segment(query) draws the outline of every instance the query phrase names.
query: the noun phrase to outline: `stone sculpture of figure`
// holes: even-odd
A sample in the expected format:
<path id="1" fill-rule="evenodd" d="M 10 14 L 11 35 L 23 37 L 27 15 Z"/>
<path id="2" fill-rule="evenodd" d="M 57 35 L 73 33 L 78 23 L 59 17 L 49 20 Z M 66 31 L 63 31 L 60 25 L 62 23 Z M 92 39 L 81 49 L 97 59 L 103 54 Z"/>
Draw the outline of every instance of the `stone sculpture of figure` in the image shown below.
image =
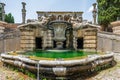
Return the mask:
<path id="1" fill-rule="evenodd" d="M 73 14 L 75 15 L 70 18 L 70 22 L 74 24 L 74 23 L 79 22 L 76 14 Z"/>
<path id="2" fill-rule="evenodd" d="M 73 29 L 78 27 L 79 26 L 83 24 L 81 23 L 80 22 L 76 15 L 75 15 L 71 17 L 69 21 L 70 22 L 73 24 Z"/>
<path id="3" fill-rule="evenodd" d="M 78 19 L 79 22 L 82 22 L 82 16 L 79 16 Z"/>
<path id="4" fill-rule="evenodd" d="M 82 22 L 81 16 L 77 17 L 77 15 L 75 13 L 74 16 L 72 16 L 69 20 L 70 24 L 71 22 L 73 26 L 73 30 L 74 29 L 79 27 L 84 24 L 80 23 Z"/>
<path id="5" fill-rule="evenodd" d="M 42 16 L 41 19 L 41 21 L 36 21 L 27 23 L 19 26 L 20 27 L 35 26 L 35 27 L 38 26 L 43 27 L 49 22 L 49 18 L 44 16 Z"/>
<path id="6" fill-rule="evenodd" d="M 23 9 L 25 9 L 25 7 L 26 3 L 24 2 L 22 2 Z"/>
<path id="7" fill-rule="evenodd" d="M 84 28 L 86 26 L 90 26 L 100 28 L 100 26 L 94 25 L 87 22 L 88 21 L 81 22 L 81 18 L 80 21 L 78 18 L 72 17 L 70 21 L 73 25 L 73 29 L 76 30 L 82 28 Z"/>
<path id="8" fill-rule="evenodd" d="M 91 24 L 86 21 L 83 21 L 82 23 L 82 17 L 80 15 L 78 18 L 76 14 L 68 20 L 70 21 L 68 22 L 72 23 L 73 29 L 76 30 L 82 28 L 86 26 L 90 26 L 100 28 L 100 26 L 95 25 Z"/>
<path id="9" fill-rule="evenodd" d="M 22 2 L 22 8 L 23 6 L 22 11 L 22 22 L 24 25 L 26 18 L 26 11 L 25 7 L 26 3 L 24 2 Z"/>
<path id="10" fill-rule="evenodd" d="M 41 18 L 41 24 L 44 25 L 48 23 L 49 19 L 49 17 L 43 16 Z"/>

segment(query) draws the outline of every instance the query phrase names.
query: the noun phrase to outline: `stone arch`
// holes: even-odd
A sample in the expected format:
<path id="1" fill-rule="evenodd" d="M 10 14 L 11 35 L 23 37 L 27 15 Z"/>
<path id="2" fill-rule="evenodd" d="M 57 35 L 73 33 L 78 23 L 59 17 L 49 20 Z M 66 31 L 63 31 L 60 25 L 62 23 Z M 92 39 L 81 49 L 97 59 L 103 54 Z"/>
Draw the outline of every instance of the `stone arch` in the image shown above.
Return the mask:
<path id="1" fill-rule="evenodd" d="M 62 15 L 58 15 L 57 19 L 59 20 L 63 20 L 63 16 Z"/>

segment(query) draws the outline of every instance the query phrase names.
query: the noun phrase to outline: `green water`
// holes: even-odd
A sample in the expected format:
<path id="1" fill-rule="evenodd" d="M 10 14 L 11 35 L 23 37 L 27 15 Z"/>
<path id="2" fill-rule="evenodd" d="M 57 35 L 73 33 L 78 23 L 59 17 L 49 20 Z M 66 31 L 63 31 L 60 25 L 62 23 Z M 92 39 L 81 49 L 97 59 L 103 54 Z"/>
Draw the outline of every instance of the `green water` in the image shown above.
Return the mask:
<path id="1" fill-rule="evenodd" d="M 71 58 L 78 57 L 85 56 L 93 54 L 97 54 L 95 52 L 91 52 L 77 51 L 73 51 L 61 52 L 57 52 L 43 51 L 35 51 L 33 52 L 27 52 L 26 55 L 38 57 L 49 58 Z"/>

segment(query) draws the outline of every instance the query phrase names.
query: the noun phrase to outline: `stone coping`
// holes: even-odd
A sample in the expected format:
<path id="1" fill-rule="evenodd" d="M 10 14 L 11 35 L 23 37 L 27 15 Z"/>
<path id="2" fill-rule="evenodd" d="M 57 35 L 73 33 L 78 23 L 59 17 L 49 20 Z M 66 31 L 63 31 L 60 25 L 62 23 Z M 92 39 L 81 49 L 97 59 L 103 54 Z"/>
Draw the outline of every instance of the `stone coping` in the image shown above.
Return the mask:
<path id="1" fill-rule="evenodd" d="M 19 55 L 13 56 L 15 55 L 3 54 L 5 53 L 1 54 L 2 59 L 3 58 L 12 59 L 13 60 L 17 60 L 27 63 L 33 64 L 37 64 L 51 66 L 72 66 L 80 64 L 79 65 L 87 64 L 96 60 L 101 60 L 105 58 L 113 57 L 114 55 L 112 52 L 108 54 L 98 55 L 90 55 L 86 58 L 82 59 L 68 60 L 57 59 L 55 60 L 33 60 L 23 55 Z"/>

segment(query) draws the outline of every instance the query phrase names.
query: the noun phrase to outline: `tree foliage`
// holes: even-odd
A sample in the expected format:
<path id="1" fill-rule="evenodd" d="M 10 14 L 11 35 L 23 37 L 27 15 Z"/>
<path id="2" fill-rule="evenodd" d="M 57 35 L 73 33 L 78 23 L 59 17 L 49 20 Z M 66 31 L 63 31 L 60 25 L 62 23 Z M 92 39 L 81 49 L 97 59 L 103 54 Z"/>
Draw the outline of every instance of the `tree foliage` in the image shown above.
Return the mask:
<path id="1" fill-rule="evenodd" d="M 0 22 L 2 19 L 2 6 L 0 4 Z"/>
<path id="2" fill-rule="evenodd" d="M 14 18 L 11 13 L 7 14 L 5 16 L 5 22 L 12 23 L 14 23 Z"/>
<path id="3" fill-rule="evenodd" d="M 110 22 L 115 21 L 116 21 L 117 17 L 120 17 L 120 0 L 97 0 L 98 4 L 98 23 L 107 27 Z"/>

